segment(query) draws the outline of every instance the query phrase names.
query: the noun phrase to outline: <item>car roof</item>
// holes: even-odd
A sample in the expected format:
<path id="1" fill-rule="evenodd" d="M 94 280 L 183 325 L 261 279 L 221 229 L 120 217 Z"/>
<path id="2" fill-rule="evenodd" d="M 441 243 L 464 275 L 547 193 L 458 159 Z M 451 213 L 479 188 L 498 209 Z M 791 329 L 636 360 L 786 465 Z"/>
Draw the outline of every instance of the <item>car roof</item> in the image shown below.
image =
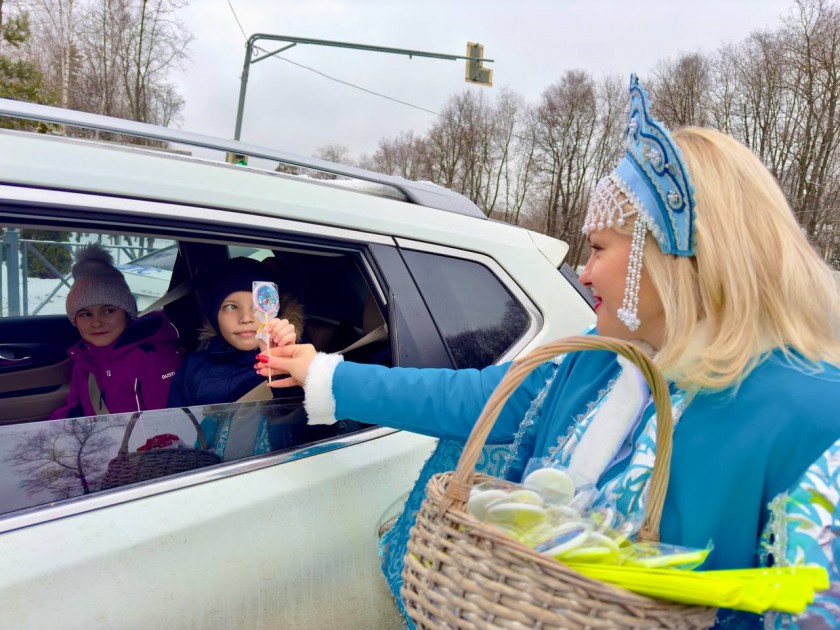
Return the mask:
<path id="1" fill-rule="evenodd" d="M 339 174 L 362 174 L 368 179 L 337 182 L 327 181 L 179 154 L 174 151 L 31 132 L 0 129 L 0 187 L 3 199 L 27 201 L 31 196 L 20 189 L 41 190 L 44 204 L 53 198 L 49 191 L 74 192 L 116 199 L 151 201 L 174 206 L 171 212 L 176 217 L 202 219 L 206 207 L 244 214 L 245 220 L 259 227 L 260 216 L 306 222 L 444 245 L 482 252 L 539 248 L 556 268 L 569 250 L 565 243 L 536 234 L 520 226 L 489 219 L 466 197 L 428 182 L 414 182 L 264 148 L 138 123 L 0 98 L 0 115 L 54 122 L 116 132 L 120 130 L 150 138 L 169 138 L 173 141 L 255 155 L 279 161 L 288 160 Z M 453 200 L 454 205 L 418 203 L 417 190 L 434 191 L 433 200 Z M 65 204 L 89 203 L 81 199 L 63 196 Z"/>
<path id="2" fill-rule="evenodd" d="M 340 180 L 330 183 L 319 180 L 321 184 L 347 187 L 371 194 L 381 194 L 419 205 L 482 219 L 486 218 L 482 210 L 466 197 L 430 182 L 418 182 L 349 166 L 238 141 L 217 138 L 154 125 L 54 107 L 5 99 L 0 99 L 0 115 L 46 123 L 65 125 L 114 134 L 120 134 L 155 140 L 224 151 L 231 155 L 240 155 L 271 160 L 293 166 L 316 170 L 334 175 L 351 178 L 355 183 L 350 183 Z M 193 157 L 153 151 L 160 156 L 175 159 L 201 160 Z M 122 150 L 149 151 L 148 147 L 139 148 L 135 145 L 121 145 Z M 279 174 L 261 169 L 253 169 L 264 173 Z"/>

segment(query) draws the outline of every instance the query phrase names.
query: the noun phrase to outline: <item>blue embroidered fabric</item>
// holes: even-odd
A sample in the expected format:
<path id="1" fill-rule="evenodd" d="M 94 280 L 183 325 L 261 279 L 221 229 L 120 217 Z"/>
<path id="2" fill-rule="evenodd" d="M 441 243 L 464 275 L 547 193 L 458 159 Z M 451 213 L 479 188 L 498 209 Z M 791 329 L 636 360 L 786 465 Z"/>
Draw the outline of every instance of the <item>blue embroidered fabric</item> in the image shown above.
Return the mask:
<path id="1" fill-rule="evenodd" d="M 804 613 L 797 616 L 772 612 L 765 615 L 765 628 L 834 628 L 840 625 L 840 532 L 840 441 L 833 444 L 818 460 L 811 465 L 789 492 L 778 496 L 770 504 L 771 518 L 762 536 L 760 563 L 764 566 L 788 566 L 813 563 L 826 567 L 829 574 L 830 588 L 816 595 L 814 604 Z"/>
<path id="2" fill-rule="evenodd" d="M 403 560 L 406 552 L 410 529 L 415 524 L 416 514 L 425 496 L 426 485 L 433 475 L 441 472 L 455 470 L 464 446 L 463 442 L 452 440 L 441 440 L 425 464 L 407 499 L 403 510 L 392 528 L 381 537 L 379 545 L 381 565 L 384 576 L 409 629 L 413 630 L 414 626 L 405 611 L 400 592 L 402 581 Z M 476 471 L 492 476 L 518 480 L 523 472 L 529 455 L 533 450 L 533 437 L 536 427 L 536 420 L 546 396 L 556 377 L 562 358 L 558 358 L 552 371 L 543 388 L 531 404 L 510 445 L 495 445 L 485 446 L 476 465 Z"/>
<path id="3" fill-rule="evenodd" d="M 840 620 L 840 538 L 840 439 L 809 467 L 796 484 L 769 504 L 770 519 L 765 530 L 759 563 L 764 566 L 806 563 L 815 563 L 827 568 L 832 586 L 820 594 L 804 614 L 797 616 L 776 614 L 756 615 L 727 610 L 720 611 L 716 628 L 835 628 Z M 463 445 L 460 441 L 442 440 L 426 463 L 394 527 L 382 538 L 380 549 L 383 572 L 401 610 L 405 616 L 400 597 L 402 564 L 411 527 L 424 496 L 426 484 L 433 474 L 456 467 Z M 636 433 L 627 465 L 612 476 L 607 473 L 601 478 L 598 502 L 610 502 L 625 514 L 634 515 L 643 512 L 656 450 L 656 415 L 647 418 Z M 556 379 L 561 362 L 558 358 L 541 389 L 532 401 L 510 444 L 485 447 L 476 469 L 486 474 L 518 481 L 534 449 L 539 425 L 547 420 L 541 417 L 542 407 Z M 557 439 L 557 444 L 547 449 L 548 456 L 562 464 L 567 463 L 580 439 L 609 390 L 609 385 L 597 393 L 584 410 Z M 671 401 L 676 426 L 686 407 L 684 392 L 672 388 Z M 688 419 L 680 429 L 689 429 Z"/>

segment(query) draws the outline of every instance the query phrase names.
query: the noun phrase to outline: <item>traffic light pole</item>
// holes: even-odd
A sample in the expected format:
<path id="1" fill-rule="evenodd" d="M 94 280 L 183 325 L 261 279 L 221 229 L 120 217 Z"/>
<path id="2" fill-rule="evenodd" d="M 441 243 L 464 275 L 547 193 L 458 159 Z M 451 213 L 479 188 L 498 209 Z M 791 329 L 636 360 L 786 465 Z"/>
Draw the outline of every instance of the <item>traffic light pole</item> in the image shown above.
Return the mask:
<path id="1" fill-rule="evenodd" d="M 403 55 L 411 57 L 423 57 L 447 60 L 466 60 L 468 64 L 468 80 L 470 74 L 475 75 L 475 71 L 470 71 L 471 65 L 474 69 L 477 63 L 480 68 L 482 62 L 493 62 L 493 59 L 484 59 L 476 55 L 470 46 L 479 46 L 475 44 L 468 44 L 468 51 L 472 55 L 466 56 L 366 45 L 346 42 L 303 38 L 280 35 L 258 33 L 251 36 L 246 43 L 246 53 L 242 73 L 234 136 L 235 141 L 240 139 L 246 90 L 251 65 L 284 51 L 298 44 L 303 44 L 345 48 Z M 253 58 L 255 43 L 260 40 L 288 42 L 289 44 L 269 53 Z M 471 81 L 490 85 L 491 70 L 484 70 L 486 79 L 476 81 L 474 77 Z"/>

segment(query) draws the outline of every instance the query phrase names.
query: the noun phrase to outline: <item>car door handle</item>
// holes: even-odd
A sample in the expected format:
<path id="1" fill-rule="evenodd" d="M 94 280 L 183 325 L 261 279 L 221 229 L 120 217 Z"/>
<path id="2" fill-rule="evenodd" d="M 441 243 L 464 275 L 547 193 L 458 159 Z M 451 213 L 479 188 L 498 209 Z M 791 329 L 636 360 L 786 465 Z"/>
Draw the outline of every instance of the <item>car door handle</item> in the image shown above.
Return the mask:
<path id="1" fill-rule="evenodd" d="M 32 360 L 32 356 L 20 357 L 13 357 L 15 356 L 8 357 L 0 353 L 0 365 L 6 366 L 20 364 L 28 362 Z"/>

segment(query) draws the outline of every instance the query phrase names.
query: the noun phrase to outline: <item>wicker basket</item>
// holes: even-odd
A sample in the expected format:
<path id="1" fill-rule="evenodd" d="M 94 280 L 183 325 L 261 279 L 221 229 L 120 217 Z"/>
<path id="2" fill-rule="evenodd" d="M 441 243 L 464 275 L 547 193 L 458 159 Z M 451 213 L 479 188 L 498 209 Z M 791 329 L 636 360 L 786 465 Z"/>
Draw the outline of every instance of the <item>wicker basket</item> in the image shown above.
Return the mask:
<path id="1" fill-rule="evenodd" d="M 117 456 L 110 461 L 99 489 L 104 490 L 192 470 L 220 463 L 222 459 L 213 452 L 208 450 L 205 436 L 197 420 L 189 410 L 184 409 L 195 427 L 201 448 L 154 449 L 147 451 L 128 453 L 128 441 L 140 414 L 134 413 L 128 423 Z"/>
<path id="2" fill-rule="evenodd" d="M 538 553 L 470 515 L 465 506 L 472 485 L 492 478 L 474 473 L 476 461 L 501 410 L 510 395 L 535 367 L 562 353 L 585 350 L 611 350 L 637 364 L 649 383 L 658 415 L 657 451 L 643 525 L 638 535 L 640 540 L 657 541 L 670 469 L 673 422 L 667 385 L 655 365 L 639 350 L 629 343 L 603 337 L 582 336 L 563 339 L 546 345 L 514 363 L 488 401 L 467 442 L 455 471 L 435 475 L 429 482 L 406 552 L 401 593 L 406 611 L 418 628 L 533 628 L 550 629 L 619 628 L 707 628 L 714 624 L 717 609 L 656 600 L 581 575 L 553 558 Z"/>

